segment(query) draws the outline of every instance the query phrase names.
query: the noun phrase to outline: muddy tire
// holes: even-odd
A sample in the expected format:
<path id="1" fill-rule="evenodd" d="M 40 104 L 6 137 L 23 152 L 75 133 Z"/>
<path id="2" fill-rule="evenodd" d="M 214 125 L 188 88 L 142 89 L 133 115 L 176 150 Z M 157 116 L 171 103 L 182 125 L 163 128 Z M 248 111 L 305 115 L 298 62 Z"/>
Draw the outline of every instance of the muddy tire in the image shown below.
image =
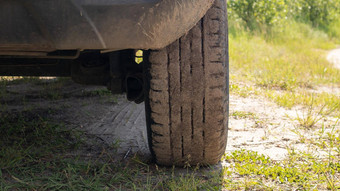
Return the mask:
<path id="1" fill-rule="evenodd" d="M 227 141 L 228 107 L 229 102 L 228 75 L 228 48 L 226 2 L 225 0 L 216 0 L 213 6 L 195 27 L 189 32 L 178 40 L 164 49 L 151 51 L 149 57 L 149 63 L 146 68 L 146 113 L 149 143 L 152 154 L 158 164 L 167 166 L 174 165 L 181 166 L 185 165 L 210 164 L 216 164 L 224 153 Z"/>

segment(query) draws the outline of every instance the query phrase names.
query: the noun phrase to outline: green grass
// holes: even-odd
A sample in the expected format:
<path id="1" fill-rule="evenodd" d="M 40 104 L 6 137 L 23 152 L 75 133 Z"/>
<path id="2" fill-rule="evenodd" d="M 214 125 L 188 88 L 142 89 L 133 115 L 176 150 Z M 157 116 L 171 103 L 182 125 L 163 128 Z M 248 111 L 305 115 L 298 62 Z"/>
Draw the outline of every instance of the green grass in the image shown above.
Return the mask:
<path id="1" fill-rule="evenodd" d="M 78 145 L 79 137 L 75 132 L 71 134 L 72 133 L 58 124 L 52 123 L 45 119 L 38 112 L 30 111 L 17 113 L 5 113 L 7 112 L 0 113 L 0 156 L 0 168 L 14 168 L 18 166 L 25 166 L 40 160 L 38 158 L 44 158 L 53 153 L 57 153 L 66 150 L 75 148 Z"/>
<path id="2" fill-rule="evenodd" d="M 231 112 L 230 116 L 235 118 L 238 119 L 251 118 L 255 118 L 253 119 L 257 118 L 255 113 L 249 112 L 240 111 L 236 111 L 232 113 Z"/>
<path id="3" fill-rule="evenodd" d="M 61 78 L 63 77 L 55 78 L 51 77 L 47 78 L 31 77 L 14 77 L 6 76 L 4 77 L 0 77 L 0 96 L 4 97 L 9 94 L 6 91 L 6 87 L 9 86 L 13 86 L 23 84 L 28 84 L 35 85 L 41 89 L 41 91 L 38 97 L 43 99 L 45 98 L 51 100 L 59 100 L 65 97 L 60 92 L 61 88 L 66 85 L 70 82 L 70 78 Z"/>
<path id="4" fill-rule="evenodd" d="M 230 42 L 231 92 L 244 97 L 251 95 L 266 97 L 284 107 L 291 108 L 298 105 L 307 106 L 313 97 L 315 107 L 327 107 L 331 108 L 336 107 L 336 113 L 340 114 L 340 96 L 330 92 L 319 92 L 318 87 L 340 88 L 340 71 L 332 66 L 326 59 L 327 53 L 332 49 L 336 48 L 339 40 L 322 31 L 305 24 L 292 21 L 286 21 L 288 22 L 285 28 L 275 28 L 269 33 L 250 32 L 243 29 L 241 24 L 236 21 L 231 21 L 230 32 Z M 334 24 L 332 31 L 340 29 Z"/>
<path id="5" fill-rule="evenodd" d="M 225 168 L 225 187 L 229 190 L 285 190 L 289 189 L 306 190 L 336 190 L 340 189 L 340 162 L 338 157 L 329 157 L 324 159 L 308 153 L 291 150 L 285 160 L 281 161 L 274 161 L 267 157 L 256 152 L 243 150 L 239 151 L 235 151 L 229 154 L 226 154 L 224 158 L 230 165 L 228 168 Z"/>
<path id="6" fill-rule="evenodd" d="M 312 34 L 305 36 L 298 37 L 290 36 L 290 31 L 283 31 L 268 39 L 261 36 L 254 36 L 248 33 L 244 33 L 240 35 L 230 36 L 230 46 L 231 68 L 232 72 L 236 72 L 234 75 L 241 80 L 246 80 L 251 82 L 258 86 L 272 89 L 289 90 L 294 90 L 297 88 L 310 88 L 319 85 L 326 85 L 335 84 L 340 85 L 340 72 L 327 62 L 326 57 L 327 50 L 337 47 L 331 40 L 321 36 L 316 38 L 317 34 Z M 297 23 L 292 23 L 292 26 L 297 25 L 304 25 Z M 299 31 L 299 29 L 290 28 L 290 30 Z"/>
<path id="7" fill-rule="evenodd" d="M 141 159 L 137 155 L 125 161 L 118 161 L 114 159 L 115 149 L 106 146 L 98 147 L 101 151 L 89 158 L 82 154 L 78 155 L 72 154 L 80 150 L 88 144 L 84 140 L 84 134 L 80 131 L 70 130 L 47 119 L 47 115 L 43 116 L 44 112 L 29 111 L 15 114 L 1 113 L 0 142 L 1 147 L 0 158 L 0 190 L 219 190 L 223 189 L 232 190 L 277 190 L 281 189 L 320 190 L 324 189 L 335 190 L 340 189 L 339 179 L 340 175 L 340 134 L 339 123 L 334 124 L 332 131 L 328 132 L 324 129 L 316 132 L 316 137 L 304 141 L 317 149 L 325 151 L 330 154 L 322 157 L 309 153 L 296 151 L 290 147 L 288 157 L 282 161 L 275 161 L 263 155 L 250 151 L 241 150 L 226 154 L 223 159 L 228 165 L 221 168 L 205 168 L 195 167 L 183 169 L 158 167 L 157 165 Z M 254 113 L 236 112 L 232 116 L 243 117 L 253 117 Z"/>
<path id="8" fill-rule="evenodd" d="M 0 190 L 111 190 L 220 190 L 223 182 L 222 171 L 214 169 L 213 170 L 196 168 L 179 169 L 173 168 L 161 168 L 149 161 L 143 161 L 137 155 L 127 160 L 119 161 L 116 156 L 116 144 L 110 145 L 92 143 L 84 133 L 76 130 L 71 130 L 59 124 L 49 120 L 48 112 L 35 110 L 18 113 L 0 113 Z M 92 153 L 86 149 L 95 147 L 98 152 Z"/>
<path id="9" fill-rule="evenodd" d="M 304 128 L 297 128 L 296 132 L 300 137 L 300 143 L 303 143 L 308 148 L 308 151 L 302 151 L 297 149 L 292 145 L 287 145 L 288 155 L 282 160 L 276 161 L 266 156 L 253 151 L 241 150 L 234 151 L 230 153 L 226 153 L 223 159 L 228 165 L 224 169 L 224 187 L 228 190 L 335 190 L 340 190 L 340 124 L 338 119 L 335 123 L 328 127 L 323 126 L 322 128 L 313 130 L 306 130 L 312 132 L 312 136 L 305 136 L 306 133 Z"/>

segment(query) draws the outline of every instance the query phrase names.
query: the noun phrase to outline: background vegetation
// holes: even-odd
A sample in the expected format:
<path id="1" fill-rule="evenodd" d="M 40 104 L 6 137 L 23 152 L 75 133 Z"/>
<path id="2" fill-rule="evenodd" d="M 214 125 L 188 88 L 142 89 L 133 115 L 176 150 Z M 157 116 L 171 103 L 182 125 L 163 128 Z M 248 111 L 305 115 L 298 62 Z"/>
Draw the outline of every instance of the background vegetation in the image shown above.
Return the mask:
<path id="1" fill-rule="evenodd" d="M 259 0 L 229 0 L 228 2 L 230 18 L 233 20 L 241 19 L 249 30 L 257 30 L 270 27 L 280 27 L 278 25 L 289 24 L 285 21 L 290 21 L 292 20 L 308 24 L 316 28 L 324 30 L 333 37 L 339 37 L 335 28 L 333 28 L 339 20 L 337 19 L 340 15 L 340 1 L 334 0 L 273 0 L 269 1 Z"/>
<path id="2" fill-rule="evenodd" d="M 328 51 L 337 47 L 340 42 L 340 11 L 340 2 L 329 0 L 325 1 L 313 0 L 304 1 L 300 0 L 274 0 L 270 1 L 254 0 L 228 0 L 229 12 L 230 53 L 231 65 L 232 89 L 242 93 L 242 88 L 240 89 L 239 84 L 234 82 L 243 82 L 250 83 L 260 92 L 280 105 L 290 108 L 298 104 L 308 103 L 312 100 L 320 106 L 327 105 L 331 108 L 335 107 L 340 103 L 338 97 L 330 92 L 325 92 L 317 94 L 314 90 L 321 86 L 332 87 L 340 85 L 340 74 L 339 70 L 333 67 L 326 59 Z M 336 110 L 340 110 L 339 105 Z"/>

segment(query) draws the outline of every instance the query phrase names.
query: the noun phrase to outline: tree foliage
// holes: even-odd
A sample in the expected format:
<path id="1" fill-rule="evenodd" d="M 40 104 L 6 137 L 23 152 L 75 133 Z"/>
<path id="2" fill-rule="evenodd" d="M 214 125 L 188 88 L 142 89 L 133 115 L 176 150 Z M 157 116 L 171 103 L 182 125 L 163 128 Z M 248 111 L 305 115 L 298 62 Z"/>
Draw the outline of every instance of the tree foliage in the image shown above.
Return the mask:
<path id="1" fill-rule="evenodd" d="M 289 6 L 292 13 L 292 16 L 299 20 L 310 23 L 315 27 L 320 27 L 318 26 L 324 27 L 331 23 L 332 22 L 340 16 L 339 11 L 340 13 L 340 1 L 338 0 L 287 0 L 288 6 Z"/>
<path id="2" fill-rule="evenodd" d="M 340 17 L 340 0 L 228 0 L 229 11 L 231 12 L 231 16 L 235 16 L 241 19 L 245 23 L 248 28 L 252 30 L 257 28 L 261 25 L 271 26 L 279 24 L 283 21 L 288 17 L 311 24 L 315 27 L 323 27 L 327 25 Z"/>
<path id="3" fill-rule="evenodd" d="M 286 13 L 286 4 L 284 0 L 229 0 L 228 5 L 232 13 L 240 18 L 246 23 L 247 27 L 251 29 L 255 29 L 259 25 L 266 25 L 271 26 L 277 23 L 285 17 Z"/>

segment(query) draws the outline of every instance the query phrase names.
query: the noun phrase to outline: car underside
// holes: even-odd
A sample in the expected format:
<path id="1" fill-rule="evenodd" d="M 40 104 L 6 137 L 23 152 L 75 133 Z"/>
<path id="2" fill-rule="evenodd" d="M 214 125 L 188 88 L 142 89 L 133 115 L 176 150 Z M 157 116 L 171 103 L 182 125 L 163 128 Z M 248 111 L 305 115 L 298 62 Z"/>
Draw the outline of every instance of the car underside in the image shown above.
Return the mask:
<path id="1" fill-rule="evenodd" d="M 128 100 L 140 102 L 141 88 L 142 67 L 134 63 L 136 50 L 142 49 L 144 50 L 164 48 L 188 32 L 206 12 L 214 1 L 210 0 L 183 0 L 179 1 L 165 0 L 66 0 L 59 1 L 47 0 L 23 1 L 19 0 L 0 0 L 0 75 L 5 76 L 70 76 L 77 83 L 88 85 L 105 85 L 114 93 L 128 92 Z M 144 55 L 148 55 L 146 50 Z"/>

